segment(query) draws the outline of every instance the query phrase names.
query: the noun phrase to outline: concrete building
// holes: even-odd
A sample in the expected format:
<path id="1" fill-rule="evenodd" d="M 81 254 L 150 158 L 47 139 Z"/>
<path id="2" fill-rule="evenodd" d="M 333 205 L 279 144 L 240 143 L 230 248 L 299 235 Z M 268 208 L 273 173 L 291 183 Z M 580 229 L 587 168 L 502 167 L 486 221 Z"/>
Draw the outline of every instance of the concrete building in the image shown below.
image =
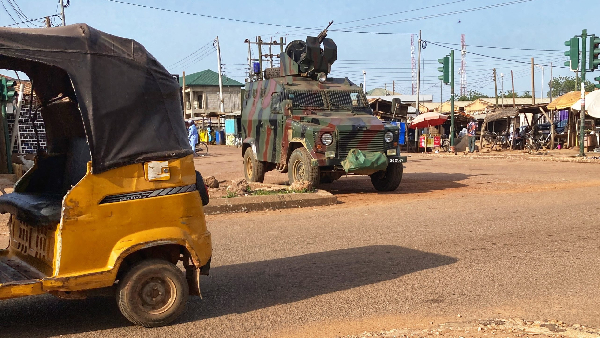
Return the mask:
<path id="1" fill-rule="evenodd" d="M 191 74 L 185 76 L 185 92 L 183 93 L 185 105 L 184 109 L 185 113 L 185 118 L 194 118 L 218 115 L 220 110 L 219 103 L 219 84 L 218 73 L 211 70 L 206 70 Z M 224 113 L 228 114 L 241 112 L 241 90 L 244 84 L 225 76 L 222 76 L 223 88 Z M 180 79 L 180 85 L 183 85 L 183 79 Z"/>

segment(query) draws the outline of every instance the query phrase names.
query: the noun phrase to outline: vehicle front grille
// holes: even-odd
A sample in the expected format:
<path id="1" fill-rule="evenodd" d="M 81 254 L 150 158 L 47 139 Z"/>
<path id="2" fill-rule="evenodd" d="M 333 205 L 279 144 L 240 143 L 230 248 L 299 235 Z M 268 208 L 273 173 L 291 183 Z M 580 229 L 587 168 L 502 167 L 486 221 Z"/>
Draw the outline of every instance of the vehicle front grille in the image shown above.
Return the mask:
<path id="1" fill-rule="evenodd" d="M 385 131 L 359 130 L 357 131 L 342 131 L 338 132 L 337 149 L 337 157 L 341 159 L 345 159 L 351 149 L 358 149 L 362 151 L 377 151 L 384 152 L 384 135 Z"/>

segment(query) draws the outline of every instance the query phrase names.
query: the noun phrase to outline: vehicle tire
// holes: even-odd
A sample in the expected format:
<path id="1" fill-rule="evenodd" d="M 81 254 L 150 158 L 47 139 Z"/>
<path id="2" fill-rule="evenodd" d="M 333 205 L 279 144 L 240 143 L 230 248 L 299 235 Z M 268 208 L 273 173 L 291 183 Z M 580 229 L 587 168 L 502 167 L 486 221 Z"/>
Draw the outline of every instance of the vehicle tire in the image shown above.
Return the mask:
<path id="1" fill-rule="evenodd" d="M 401 181 L 403 173 L 403 167 L 402 163 L 389 163 L 385 171 L 379 171 L 371 175 L 371 181 L 375 189 L 379 191 L 393 191 L 397 189 Z"/>
<path id="2" fill-rule="evenodd" d="M 297 181 L 307 181 L 311 183 L 314 187 L 318 185 L 320 180 L 319 171 L 319 166 L 312 166 L 311 161 L 311 156 L 305 148 L 301 147 L 294 150 L 292 153 L 288 162 L 288 173 L 289 183 L 291 184 Z"/>
<path id="3" fill-rule="evenodd" d="M 244 167 L 245 177 L 248 182 L 258 182 L 263 183 L 266 171 L 264 163 L 262 161 L 258 161 L 254 155 L 252 148 L 248 147 L 244 154 Z"/>
<path id="4" fill-rule="evenodd" d="M 208 204 L 210 200 L 206 185 L 205 184 L 202 176 L 200 172 L 196 171 L 196 188 L 198 191 L 202 201 L 202 205 L 204 206 Z"/>
<path id="5" fill-rule="evenodd" d="M 117 304 L 122 314 L 132 323 L 146 327 L 155 327 L 167 325 L 176 319 L 185 309 L 189 295 L 189 288 L 186 280 L 181 270 L 171 263 L 160 259 L 149 259 L 141 262 L 131 268 L 117 286 Z"/>

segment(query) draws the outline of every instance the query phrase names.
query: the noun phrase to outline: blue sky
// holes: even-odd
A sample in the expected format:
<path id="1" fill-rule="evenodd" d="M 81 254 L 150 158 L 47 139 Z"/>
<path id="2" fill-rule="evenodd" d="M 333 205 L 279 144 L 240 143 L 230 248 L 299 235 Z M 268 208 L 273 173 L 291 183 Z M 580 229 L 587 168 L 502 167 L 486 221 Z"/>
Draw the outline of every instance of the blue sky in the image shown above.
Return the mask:
<path id="1" fill-rule="evenodd" d="M 459 93 L 460 43 L 461 34 L 465 34 L 468 52 L 466 56 L 467 89 L 493 95 L 492 67 L 497 69 L 499 91 L 502 85 L 500 75 L 504 74 L 504 91 L 510 90 L 510 71 L 514 72 L 516 92 L 531 90 L 531 56 L 539 64 L 544 65 L 544 96 L 550 76 L 549 63 L 554 63 L 553 76 L 574 75 L 562 65 L 566 61 L 564 41 L 587 28 L 589 33 L 600 34 L 600 0 L 571 1 L 565 0 L 484 0 L 368 1 L 336 0 L 322 1 L 228 1 L 122 0 L 131 3 L 197 14 L 191 15 L 146 8 L 104 0 L 72 0 L 65 12 L 67 24 L 83 22 L 111 34 L 132 38 L 140 42 L 172 73 L 191 73 L 208 69 L 217 70 L 217 61 L 211 45 L 214 38 L 219 35 L 225 74 L 243 83 L 248 50 L 243 41 L 260 35 L 266 40 L 283 36 L 289 41 L 317 34 L 330 20 L 334 21 L 328 36 L 338 45 L 338 59 L 332 68 L 332 76 L 349 78 L 356 83 L 363 82 L 362 70 L 367 71 L 367 89 L 386 86 L 390 89 L 394 80 L 396 92 L 411 94 L 411 60 L 410 47 L 411 35 L 422 31 L 423 40 L 447 44 L 456 44 L 456 92 Z M 449 53 L 450 49 L 429 43 L 422 53 L 423 65 L 421 88 L 424 94 L 434 94 L 434 101 L 439 101 L 440 93 L 437 59 Z M 36 18 L 57 13 L 58 0 L 13 0 L 28 18 Z M 536 97 L 540 95 L 542 68 L 536 66 L 535 77 Z M 0 7 L 0 26 L 14 23 L 4 9 Z M 9 0 L 1 0 L 16 21 L 21 21 L 9 5 Z M 448 99 L 450 90 L 446 85 L 442 87 L 444 100 Z M 256 22 L 252 23 L 211 18 L 210 16 Z M 474 46 L 510 47 L 516 49 L 494 49 Z M 600 75 L 600 70 L 588 75 L 588 79 Z M 265 24 L 299 27 L 295 28 L 271 26 Z M 55 17 L 52 22 L 59 24 L 60 20 Z"/>

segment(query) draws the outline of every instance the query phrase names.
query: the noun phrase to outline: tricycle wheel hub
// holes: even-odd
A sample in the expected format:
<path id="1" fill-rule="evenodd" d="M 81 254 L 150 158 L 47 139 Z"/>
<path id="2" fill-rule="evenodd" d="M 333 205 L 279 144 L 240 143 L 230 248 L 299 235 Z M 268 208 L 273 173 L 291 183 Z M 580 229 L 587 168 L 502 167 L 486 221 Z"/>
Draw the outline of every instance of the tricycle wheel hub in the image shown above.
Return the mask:
<path id="1" fill-rule="evenodd" d="M 156 314 L 161 313 L 170 308 L 175 300 L 175 286 L 172 280 L 165 278 L 153 277 L 148 279 L 140 289 L 139 298 L 141 305 L 147 312 Z"/>

